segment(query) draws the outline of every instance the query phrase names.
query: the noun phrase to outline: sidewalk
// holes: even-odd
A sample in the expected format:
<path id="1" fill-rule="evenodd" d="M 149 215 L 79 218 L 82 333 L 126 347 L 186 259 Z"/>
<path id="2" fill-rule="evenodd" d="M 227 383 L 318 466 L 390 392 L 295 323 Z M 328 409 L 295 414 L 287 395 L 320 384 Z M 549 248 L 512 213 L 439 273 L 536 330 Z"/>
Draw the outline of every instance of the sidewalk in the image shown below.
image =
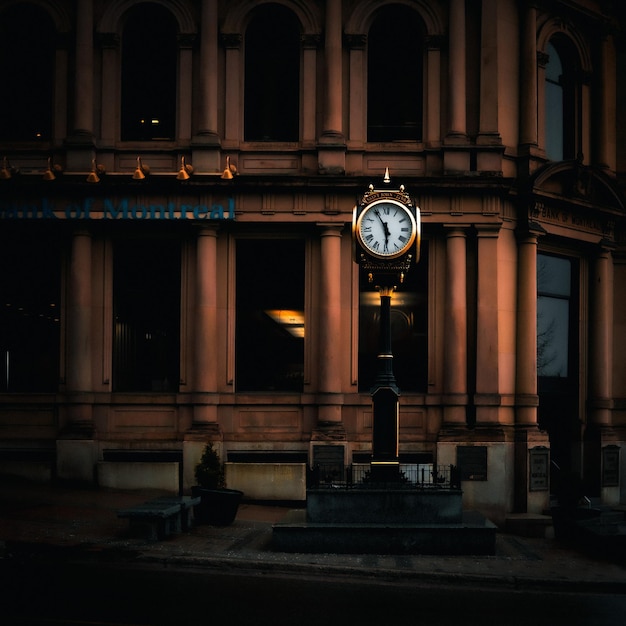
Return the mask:
<path id="1" fill-rule="evenodd" d="M 176 535 L 160 542 L 151 542 L 129 535 L 127 520 L 117 518 L 116 511 L 162 494 L 154 491 L 122 491 L 86 489 L 5 480 L 0 482 L 0 558 L 48 552 L 58 558 L 122 559 L 162 566 L 198 567 L 266 571 L 305 576 L 346 576 L 422 582 L 430 584 L 469 584 L 486 586 L 603 593 L 626 593 L 626 564 L 596 557 L 560 544 L 551 538 L 531 538 L 498 532 L 495 556 L 461 556 L 304 554 L 279 553 L 271 550 L 272 525 L 285 517 L 289 509 L 284 507 L 243 503 L 234 524 L 224 528 L 197 526 L 189 532 Z"/>

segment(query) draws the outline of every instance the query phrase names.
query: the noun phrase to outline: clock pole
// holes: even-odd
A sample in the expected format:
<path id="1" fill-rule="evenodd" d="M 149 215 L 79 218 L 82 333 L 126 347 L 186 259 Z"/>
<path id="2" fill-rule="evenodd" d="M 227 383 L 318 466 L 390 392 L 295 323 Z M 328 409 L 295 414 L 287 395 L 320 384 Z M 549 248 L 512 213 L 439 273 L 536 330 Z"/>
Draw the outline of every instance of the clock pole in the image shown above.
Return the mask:
<path id="1" fill-rule="evenodd" d="M 390 321 L 391 299 L 394 290 L 394 286 L 378 286 L 380 297 L 378 369 L 374 384 L 371 390 L 373 413 L 373 429 L 371 474 L 373 482 L 396 482 L 399 478 L 399 461 L 398 457 L 399 435 L 399 392 L 393 371 L 393 358 L 391 342 L 391 325 Z"/>
<path id="2" fill-rule="evenodd" d="M 360 203 L 355 207 L 353 215 L 353 248 L 356 261 L 367 274 L 369 283 L 375 285 L 380 297 L 378 366 L 374 384 L 371 389 L 373 419 L 371 479 L 374 484 L 400 481 L 399 460 L 399 390 L 394 376 L 391 334 L 391 298 L 396 286 L 402 283 L 411 264 L 419 260 L 421 230 L 419 209 L 414 206 L 403 185 L 396 191 L 385 189 L 375 189 L 371 184 Z M 390 181 L 388 168 L 385 173 L 384 183 L 388 185 Z"/>

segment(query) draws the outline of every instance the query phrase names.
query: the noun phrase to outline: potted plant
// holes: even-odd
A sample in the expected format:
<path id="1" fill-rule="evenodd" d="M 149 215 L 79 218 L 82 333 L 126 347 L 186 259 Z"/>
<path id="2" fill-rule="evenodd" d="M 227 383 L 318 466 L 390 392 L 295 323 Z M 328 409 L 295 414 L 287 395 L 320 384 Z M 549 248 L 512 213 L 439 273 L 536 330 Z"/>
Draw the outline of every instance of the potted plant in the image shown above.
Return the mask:
<path id="1" fill-rule="evenodd" d="M 197 523 L 224 526 L 231 524 L 235 519 L 240 501 L 243 495 L 242 491 L 226 488 L 224 468 L 218 453 L 213 446 L 212 442 L 208 442 L 194 472 L 197 485 L 192 488 L 192 494 L 196 497 L 200 497 L 202 502 L 193 509 Z"/>

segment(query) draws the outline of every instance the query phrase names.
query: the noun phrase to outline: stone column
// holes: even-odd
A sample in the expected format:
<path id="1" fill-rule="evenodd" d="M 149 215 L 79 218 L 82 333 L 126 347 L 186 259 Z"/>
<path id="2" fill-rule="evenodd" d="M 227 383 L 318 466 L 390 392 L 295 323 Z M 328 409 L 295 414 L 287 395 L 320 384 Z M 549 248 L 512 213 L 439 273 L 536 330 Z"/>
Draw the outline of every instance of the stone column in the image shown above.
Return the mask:
<path id="1" fill-rule="evenodd" d="M 522 12 L 522 36 L 520 48 L 521 53 L 520 64 L 520 120 L 519 143 L 524 146 L 537 146 L 538 139 L 537 98 L 537 79 L 536 8 L 533 2 L 527 2 Z"/>
<path id="2" fill-rule="evenodd" d="M 345 139 L 343 134 L 342 113 L 342 95 L 343 91 L 342 74 L 342 0 L 326 0 L 325 43 L 325 85 L 326 89 L 323 125 L 318 153 L 320 173 L 335 174 L 343 174 L 345 170 Z"/>
<path id="3" fill-rule="evenodd" d="M 318 430 L 324 434 L 345 437 L 341 414 L 343 397 L 341 393 L 341 357 L 342 353 L 341 320 L 341 257 L 342 225 L 329 225 L 321 224 L 320 297 L 319 320 L 320 337 L 319 342 L 319 397 Z"/>
<path id="4" fill-rule="evenodd" d="M 365 86 L 366 60 L 366 52 L 367 36 L 363 34 L 351 34 L 346 37 L 350 48 L 349 93 L 349 109 L 348 132 L 349 138 L 352 145 L 363 146 L 366 140 L 366 108 L 367 95 Z"/>
<path id="5" fill-rule="evenodd" d="M 498 311 L 498 245 L 499 225 L 490 225 L 478 227 L 478 263 L 476 325 L 477 330 L 476 343 L 476 379 L 475 390 L 476 426 L 497 423 L 500 403 L 499 386 L 499 334 Z"/>
<path id="6" fill-rule="evenodd" d="M 193 166 L 199 171 L 219 171 L 220 165 L 218 125 L 218 19 L 217 0 L 202 0 L 200 10 L 199 85 L 199 101 L 198 130 L 192 140 L 193 150 Z"/>
<path id="7" fill-rule="evenodd" d="M 476 139 L 476 145 L 483 147 L 477 151 L 476 162 L 476 167 L 479 172 L 502 172 L 502 143 L 499 131 L 499 110 L 498 53 L 498 0 L 482 0 L 481 40 L 479 133 Z"/>
<path id="8" fill-rule="evenodd" d="M 94 480 L 94 466 L 97 456 L 94 425 L 92 414 L 93 404 L 92 373 L 92 338 L 91 327 L 92 305 L 91 277 L 92 261 L 91 234 L 85 229 L 79 229 L 73 234 L 70 267 L 70 274 L 68 292 L 66 376 L 67 406 L 66 422 L 57 443 L 57 476 L 61 479 L 90 483 Z"/>
<path id="9" fill-rule="evenodd" d="M 306 95 L 302 104 L 302 140 L 303 144 L 314 145 L 316 138 L 316 95 L 317 73 L 317 55 L 320 39 L 320 35 L 304 35 L 302 39 L 303 69 L 303 91 Z"/>
<path id="10" fill-rule="evenodd" d="M 90 171 L 95 154 L 95 146 L 93 130 L 93 113 L 94 109 L 93 94 L 94 61 L 93 20 L 93 0 L 84 0 L 76 4 L 76 64 L 74 86 L 74 121 L 71 130 L 66 142 L 68 149 L 66 155 L 66 166 L 68 171 Z"/>
<path id="11" fill-rule="evenodd" d="M 611 426 L 612 389 L 612 368 L 613 306 L 612 297 L 613 283 L 612 256 L 610 250 L 603 246 L 599 251 L 592 267 L 591 283 L 590 336 L 589 383 L 589 422 L 600 427 Z"/>
<path id="12" fill-rule="evenodd" d="M 467 142 L 466 130 L 466 67 L 465 58 L 466 52 L 465 13 L 465 0 L 450 0 L 449 29 L 449 54 L 448 67 L 449 89 L 449 106 L 448 137 L 454 139 L 455 143 L 460 141 Z"/>
<path id="13" fill-rule="evenodd" d="M 69 392 L 87 392 L 92 390 L 91 327 L 91 314 L 92 310 L 91 293 L 91 235 L 86 229 L 74 232 L 72 243 L 72 251 L 70 271 L 68 318 L 67 388 Z"/>
<path id="14" fill-rule="evenodd" d="M 548 449 L 549 445 L 547 433 L 540 432 L 537 426 L 537 409 L 538 405 L 537 382 L 537 251 L 538 237 L 545 232 L 538 224 L 531 224 L 529 228 L 518 236 L 517 308 L 516 343 L 515 433 L 514 460 L 515 465 L 514 486 L 514 507 L 517 512 L 530 512 L 541 513 L 549 504 L 549 490 L 530 490 L 530 456 L 532 448 Z M 549 466 L 544 469 L 549 475 Z"/>
<path id="15" fill-rule="evenodd" d="M 425 118 L 426 122 L 426 126 L 424 134 L 425 142 L 428 147 L 438 147 L 441 143 L 441 100 L 440 96 L 441 88 L 441 48 L 442 42 L 440 37 L 433 36 L 428 38 L 426 42 L 427 46 L 427 94 L 425 98 L 425 102 L 427 109 Z"/>
<path id="16" fill-rule="evenodd" d="M 241 96 L 241 55 L 242 35 L 237 33 L 229 33 L 223 35 L 223 43 L 225 47 L 225 64 L 226 68 L 225 77 L 225 130 L 224 147 L 234 146 L 238 146 L 241 134 L 241 123 L 240 116 L 242 103 Z"/>
<path id="17" fill-rule="evenodd" d="M 444 312 L 444 378 L 443 382 L 444 400 L 443 418 L 444 426 L 466 426 L 467 386 L 467 307 L 466 286 L 467 282 L 466 269 L 466 234 L 464 228 L 452 227 L 447 232 L 446 263 L 446 302 Z"/>
<path id="18" fill-rule="evenodd" d="M 192 50 L 195 40 L 195 36 L 191 33 L 183 33 L 178 36 L 179 53 L 178 76 L 177 120 L 177 138 L 182 143 L 189 142 L 191 138 L 192 91 Z"/>
<path id="19" fill-rule="evenodd" d="M 217 280 L 216 276 L 217 258 L 217 227 L 209 225 L 198 226 L 196 245 L 194 335 L 192 340 L 193 360 L 192 382 L 193 420 L 191 428 L 185 434 L 183 444 L 183 488 L 187 489 L 196 484 L 194 472 L 208 441 L 220 441 L 222 436 L 217 414 L 219 401 L 217 385 L 217 376 L 218 360 L 216 355 L 218 339 L 217 328 Z"/>
<path id="20" fill-rule="evenodd" d="M 93 133 L 93 82 L 94 68 L 93 31 L 94 27 L 93 18 L 93 0 L 84 0 L 77 3 L 76 8 L 77 13 L 76 18 L 76 71 L 74 109 L 74 125 L 73 130 L 75 134 L 84 135 L 91 137 Z"/>
<path id="21" fill-rule="evenodd" d="M 518 242 L 517 320 L 516 371 L 516 423 L 519 425 L 536 426 L 538 401 L 537 388 L 537 247 L 539 230 L 530 230 L 519 235 Z"/>
<path id="22" fill-rule="evenodd" d="M 219 428 L 217 421 L 217 360 L 216 356 L 217 346 L 217 282 L 216 278 L 217 256 L 217 229 L 211 226 L 201 226 L 198 231 L 196 260 L 195 331 L 193 340 L 194 358 L 194 406 L 193 429 L 203 431 L 218 432 Z"/>
<path id="23" fill-rule="evenodd" d="M 325 109 L 322 135 L 343 139 L 342 114 L 342 0 L 326 0 L 325 45 L 326 69 Z"/>
<path id="24" fill-rule="evenodd" d="M 590 269 L 590 324 L 588 378 L 588 405 L 587 422 L 584 428 L 583 439 L 583 481 L 585 490 L 593 495 L 602 493 L 601 473 L 602 469 L 602 447 L 606 441 L 612 441 L 611 430 L 612 424 L 613 392 L 612 379 L 613 375 L 612 364 L 613 316 L 613 274 L 612 257 L 608 242 L 603 242 L 600 247 Z"/>

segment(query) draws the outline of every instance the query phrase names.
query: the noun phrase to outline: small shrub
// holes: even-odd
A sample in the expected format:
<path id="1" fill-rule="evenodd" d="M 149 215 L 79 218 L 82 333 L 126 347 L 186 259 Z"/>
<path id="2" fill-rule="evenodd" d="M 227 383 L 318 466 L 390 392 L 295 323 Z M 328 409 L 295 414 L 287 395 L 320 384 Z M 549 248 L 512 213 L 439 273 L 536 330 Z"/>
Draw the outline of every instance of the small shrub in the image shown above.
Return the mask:
<path id="1" fill-rule="evenodd" d="M 205 448 L 199 463 L 195 466 L 195 476 L 197 484 L 201 487 L 209 489 L 219 489 L 225 487 L 225 480 L 224 467 L 217 452 L 214 448 L 212 442 L 209 442 Z"/>

